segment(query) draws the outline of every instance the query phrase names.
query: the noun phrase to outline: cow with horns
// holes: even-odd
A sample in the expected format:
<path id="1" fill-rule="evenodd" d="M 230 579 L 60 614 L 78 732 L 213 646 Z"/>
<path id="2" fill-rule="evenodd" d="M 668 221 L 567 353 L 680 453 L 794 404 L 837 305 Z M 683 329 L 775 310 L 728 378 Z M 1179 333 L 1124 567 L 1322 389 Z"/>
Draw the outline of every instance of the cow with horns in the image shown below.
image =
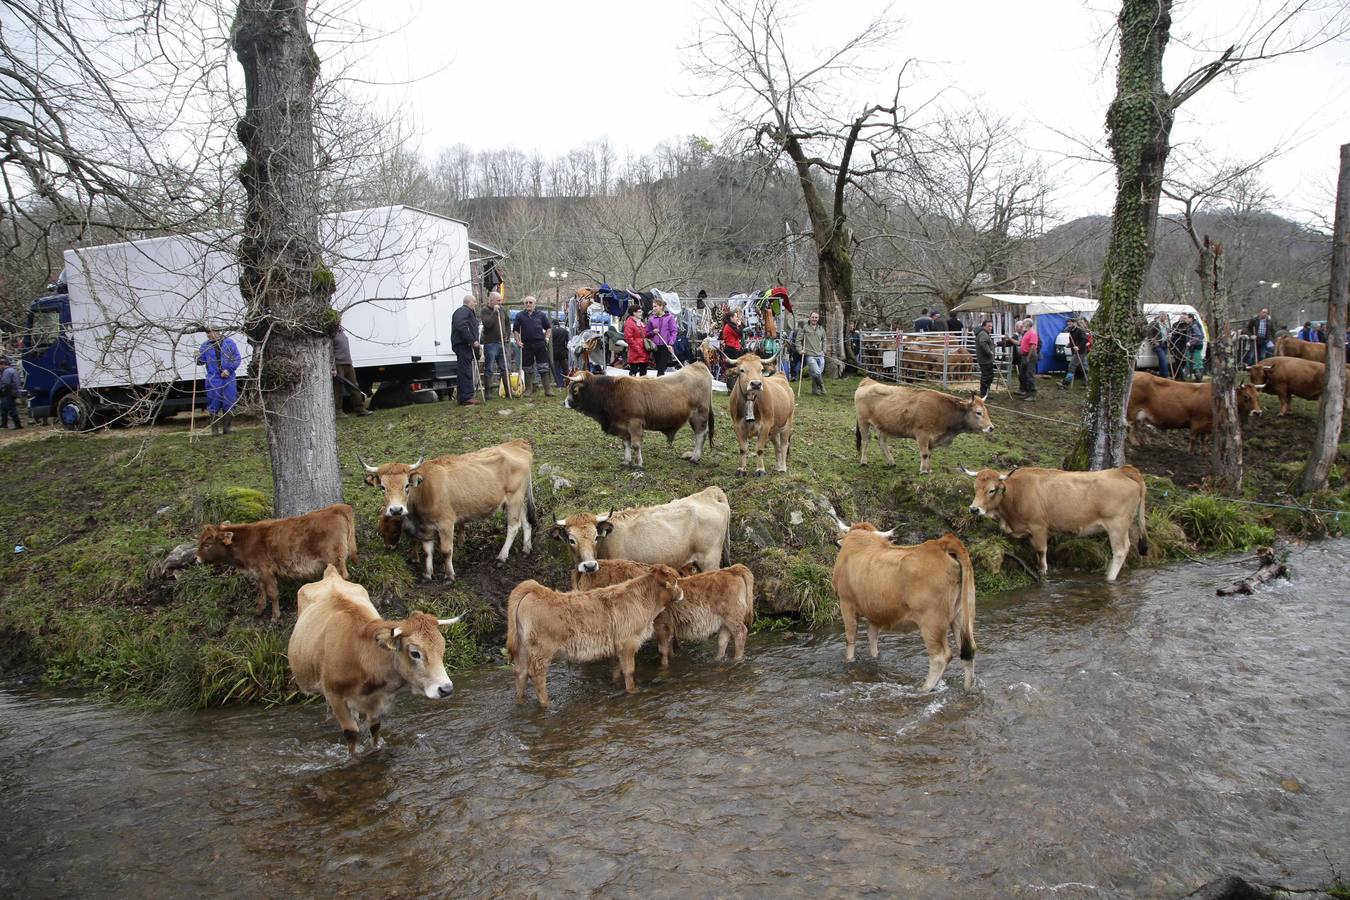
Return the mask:
<path id="1" fill-rule="evenodd" d="M 446 580 L 454 581 L 453 552 L 455 528 L 460 523 L 486 518 L 504 509 L 508 533 L 496 560 L 504 564 L 518 532 L 523 532 L 522 551 L 528 556 L 532 549 L 532 527 L 536 518 L 532 481 L 533 450 L 530 442 L 520 439 L 460 455 L 448 455 L 429 460 L 418 459 L 415 464 L 389 463 L 374 467 L 358 456 L 365 473 L 365 484 L 384 490 L 382 518 L 402 518 L 404 532 L 421 545 L 425 556 L 423 578 L 430 580 L 434 569 L 434 551 L 438 545 L 444 560 Z"/>
<path id="2" fill-rule="evenodd" d="M 795 402 L 791 386 L 785 376 L 774 369 L 777 355 L 762 358 L 754 353 L 747 353 L 735 360 L 728 360 L 728 381 L 733 385 L 730 390 L 729 407 L 739 445 L 740 457 L 737 475 L 747 475 L 746 463 L 748 444 L 754 442 L 757 461 L 756 477 L 765 476 L 764 450 L 771 439 L 776 451 L 776 471 L 786 474 L 795 413 Z"/>

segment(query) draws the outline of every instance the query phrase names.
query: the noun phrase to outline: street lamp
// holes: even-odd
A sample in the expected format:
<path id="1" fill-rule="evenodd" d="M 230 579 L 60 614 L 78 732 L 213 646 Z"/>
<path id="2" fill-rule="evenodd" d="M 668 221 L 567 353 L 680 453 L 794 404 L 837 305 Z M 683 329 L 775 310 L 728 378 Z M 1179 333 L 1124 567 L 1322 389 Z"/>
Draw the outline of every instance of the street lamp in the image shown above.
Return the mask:
<path id="1" fill-rule="evenodd" d="M 555 308 L 558 308 L 560 304 L 560 282 L 568 277 L 568 272 L 565 270 L 560 273 L 554 268 L 549 268 L 548 277 L 555 283 Z"/>

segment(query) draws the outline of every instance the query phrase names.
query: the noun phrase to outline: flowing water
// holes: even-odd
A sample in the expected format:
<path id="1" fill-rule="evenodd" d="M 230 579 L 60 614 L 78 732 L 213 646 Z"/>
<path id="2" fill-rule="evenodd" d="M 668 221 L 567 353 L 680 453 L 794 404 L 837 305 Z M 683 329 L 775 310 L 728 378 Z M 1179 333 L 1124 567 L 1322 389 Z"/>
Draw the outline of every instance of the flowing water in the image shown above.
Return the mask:
<path id="1" fill-rule="evenodd" d="M 487 668 L 457 676 L 454 698 L 439 704 L 403 694 L 385 722 L 390 745 L 349 760 L 322 705 L 195 714 L 145 714 L 83 700 L 0 692 L 0 896 L 522 895 L 1076 897 L 1177 895 L 1223 872 L 1315 883 L 1350 868 L 1349 543 L 1331 542 L 1296 551 L 1293 583 L 1271 585 L 1254 598 L 1218 599 L 1213 587 L 1252 566 L 1232 563 L 1127 573 L 1115 587 L 1087 578 L 1054 577 L 1046 587 L 981 600 L 977 620 L 979 685 L 967 693 L 956 665 L 933 695 L 915 693 L 927 666 L 917 635 L 885 635 L 881 660 L 844 665 L 841 632 L 754 636 L 742 666 L 718 667 L 704 647 L 685 648 L 667 676 L 642 658 L 636 698 L 612 689 L 604 666 L 554 665 L 552 712 L 514 705 L 509 671 Z"/>

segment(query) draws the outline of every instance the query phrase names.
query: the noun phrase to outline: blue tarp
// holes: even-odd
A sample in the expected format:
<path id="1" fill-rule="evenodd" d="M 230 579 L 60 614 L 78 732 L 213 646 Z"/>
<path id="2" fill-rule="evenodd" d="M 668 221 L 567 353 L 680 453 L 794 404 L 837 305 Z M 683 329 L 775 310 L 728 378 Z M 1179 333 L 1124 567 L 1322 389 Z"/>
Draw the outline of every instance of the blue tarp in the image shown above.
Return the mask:
<path id="1" fill-rule="evenodd" d="M 1069 313 L 1041 313 L 1035 317 L 1036 330 L 1040 341 L 1040 357 L 1037 370 L 1041 374 L 1056 370 L 1063 370 L 1057 365 L 1055 353 L 1055 341 L 1058 335 L 1065 329 L 1069 317 Z"/>

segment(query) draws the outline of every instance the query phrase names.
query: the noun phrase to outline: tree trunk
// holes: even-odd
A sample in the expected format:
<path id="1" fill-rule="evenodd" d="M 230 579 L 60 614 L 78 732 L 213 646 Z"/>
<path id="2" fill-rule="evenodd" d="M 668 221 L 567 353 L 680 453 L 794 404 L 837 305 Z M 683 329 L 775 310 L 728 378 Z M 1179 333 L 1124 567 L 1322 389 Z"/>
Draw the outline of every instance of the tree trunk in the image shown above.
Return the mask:
<path id="1" fill-rule="evenodd" d="M 1243 472 L 1241 423 L 1237 408 L 1235 391 L 1238 363 L 1233 341 L 1229 334 L 1227 293 L 1223 278 L 1223 251 L 1221 245 L 1205 236 L 1198 269 L 1202 284 L 1202 305 L 1208 314 L 1212 371 L 1211 405 L 1212 409 L 1213 479 L 1215 489 L 1231 496 L 1241 493 Z"/>
<path id="2" fill-rule="evenodd" d="M 318 184 L 314 166 L 312 98 L 319 62 L 307 31 L 305 0 L 239 0 L 230 40 L 245 74 L 246 108 L 236 132 L 247 156 L 239 174 L 248 198 L 240 244 L 241 290 L 246 303 L 246 330 L 254 348 L 252 371 L 260 391 L 274 484 L 276 515 L 301 514 L 342 500 L 331 384 L 331 336 L 338 322 L 329 302 L 335 286 L 332 272 L 322 264 L 318 234 Z"/>
<path id="3" fill-rule="evenodd" d="M 1347 301 L 1350 296 L 1350 143 L 1340 146 L 1340 163 L 1333 232 L 1333 241 L 1327 321 L 1326 378 L 1319 403 L 1318 427 L 1309 461 L 1302 474 L 1299 488 L 1301 493 L 1326 489 L 1331 468 L 1337 456 L 1343 421 L 1346 352 L 1344 340 L 1347 317 Z"/>
<path id="4" fill-rule="evenodd" d="M 1098 310 L 1093 319 L 1095 338 L 1087 404 L 1077 442 L 1065 461 L 1066 468 L 1096 470 L 1124 464 L 1126 430 L 1125 413 L 1133 372 L 1134 358 L 1141 339 L 1141 291 L 1153 258 L 1160 192 L 1174 115 L 1172 100 L 1162 85 L 1162 59 L 1169 36 L 1171 0 L 1123 0 L 1118 22 L 1120 47 L 1117 92 L 1107 114 L 1109 142 L 1117 174 L 1117 191 Z"/>

